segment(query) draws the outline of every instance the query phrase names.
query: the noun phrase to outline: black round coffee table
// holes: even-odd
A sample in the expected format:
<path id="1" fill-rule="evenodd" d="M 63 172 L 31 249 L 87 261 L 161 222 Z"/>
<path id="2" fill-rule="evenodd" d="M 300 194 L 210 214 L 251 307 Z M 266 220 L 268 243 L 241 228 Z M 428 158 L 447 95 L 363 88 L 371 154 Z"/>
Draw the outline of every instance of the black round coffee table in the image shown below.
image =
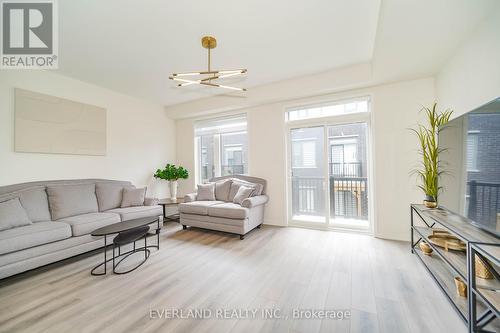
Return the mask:
<path id="1" fill-rule="evenodd" d="M 144 261 L 136 267 L 134 269 L 141 265 L 149 256 L 149 252 L 148 248 L 154 248 L 159 249 L 160 219 L 159 217 L 148 217 L 144 218 L 140 218 L 116 223 L 94 230 L 91 234 L 93 236 L 104 236 L 104 261 L 97 265 L 91 270 L 91 274 L 97 276 L 107 274 L 106 266 L 107 262 L 116 260 L 113 249 L 113 257 L 107 260 L 107 236 L 117 234 L 119 244 L 123 243 L 119 240 L 126 237 L 132 233 L 133 234 L 136 232 L 130 230 L 137 229 L 138 232 L 140 228 L 156 222 L 158 227 L 154 230 L 157 237 L 157 245 L 147 245 L 145 237 L 145 242 L 144 247 L 140 247 L 136 248 L 134 243 L 134 249 L 123 253 L 121 253 L 119 247 L 118 257 L 125 256 L 122 260 L 127 256 L 141 250 L 148 253 Z M 100 273 L 96 273 L 95 270 L 104 265 L 104 271 Z"/>

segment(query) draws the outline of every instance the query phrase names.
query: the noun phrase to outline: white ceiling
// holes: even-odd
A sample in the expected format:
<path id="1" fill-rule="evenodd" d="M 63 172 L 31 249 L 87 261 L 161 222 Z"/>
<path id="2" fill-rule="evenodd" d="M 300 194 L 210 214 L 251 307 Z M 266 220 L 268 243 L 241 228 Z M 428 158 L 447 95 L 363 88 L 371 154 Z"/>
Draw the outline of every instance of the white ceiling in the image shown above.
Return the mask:
<path id="1" fill-rule="evenodd" d="M 394 80 L 412 77 L 421 77 L 435 74 L 459 46 L 490 13 L 495 10 L 500 10 L 500 1 L 492 0 L 383 0 L 382 3 L 373 58 L 374 76 L 379 80 L 389 79 Z"/>
<path id="2" fill-rule="evenodd" d="M 204 69 L 206 65 L 206 50 L 200 46 L 200 37 L 209 34 L 216 36 L 219 46 L 213 51 L 212 68 L 248 68 L 248 78 L 233 80 L 234 85 L 250 87 L 359 63 L 374 62 L 374 74 L 379 73 L 383 76 L 415 76 L 434 72 L 459 44 L 500 2 L 496 0 L 356 0 L 256 0 L 248 1 L 220 0 L 216 1 L 196 0 L 173 1 L 157 0 L 143 1 L 130 0 L 59 1 L 60 20 L 59 73 L 164 105 L 171 105 L 225 92 L 220 90 L 197 87 L 178 88 L 168 78 L 170 73 Z"/>

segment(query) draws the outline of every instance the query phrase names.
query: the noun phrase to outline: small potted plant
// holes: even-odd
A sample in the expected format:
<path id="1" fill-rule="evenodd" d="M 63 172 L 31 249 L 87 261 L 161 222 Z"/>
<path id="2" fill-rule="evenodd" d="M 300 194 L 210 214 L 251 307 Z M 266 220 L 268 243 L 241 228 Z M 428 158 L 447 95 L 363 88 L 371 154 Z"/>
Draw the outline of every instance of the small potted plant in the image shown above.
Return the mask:
<path id="1" fill-rule="evenodd" d="M 155 178 L 165 180 L 169 182 L 170 198 L 174 201 L 176 201 L 177 197 L 178 179 L 186 179 L 190 176 L 187 170 L 181 166 L 178 167 L 173 164 L 167 164 L 164 169 L 157 169 L 154 175 Z"/>
<path id="2" fill-rule="evenodd" d="M 440 177 L 444 172 L 439 162 L 439 154 L 444 150 L 438 146 L 438 133 L 448 121 L 453 111 L 449 110 L 442 112 L 437 112 L 437 102 L 430 108 L 425 107 L 422 109 L 426 114 L 428 123 L 427 126 L 419 124 L 417 128 L 411 130 L 417 135 L 420 145 L 419 152 L 422 158 L 421 167 L 412 171 L 420 179 L 421 183 L 418 187 L 424 192 L 425 196 L 423 203 L 429 208 L 433 208 L 437 207 L 438 194 L 442 188 L 438 183 Z"/>

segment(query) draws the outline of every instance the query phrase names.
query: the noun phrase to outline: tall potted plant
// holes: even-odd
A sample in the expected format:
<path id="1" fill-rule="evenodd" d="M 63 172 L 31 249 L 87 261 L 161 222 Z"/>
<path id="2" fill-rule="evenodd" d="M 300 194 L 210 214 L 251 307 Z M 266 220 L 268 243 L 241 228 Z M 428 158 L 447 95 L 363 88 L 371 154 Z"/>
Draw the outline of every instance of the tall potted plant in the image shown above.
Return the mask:
<path id="1" fill-rule="evenodd" d="M 438 146 L 438 133 L 448 121 L 453 111 L 451 110 L 446 110 L 442 112 L 437 112 L 437 103 L 434 103 L 432 108 L 423 107 L 422 111 L 426 113 L 427 122 L 426 126 L 418 124 L 417 129 L 412 129 L 419 141 L 419 150 L 422 160 L 419 168 L 412 171 L 416 174 L 421 183 L 418 187 L 424 192 L 425 196 L 424 204 L 429 208 L 433 208 L 437 207 L 437 201 L 439 193 L 442 188 L 439 184 L 439 178 L 444 172 L 439 162 L 439 154 L 444 150 Z"/>
<path id="2" fill-rule="evenodd" d="M 187 170 L 181 166 L 178 167 L 173 164 L 167 164 L 164 169 L 157 169 L 154 175 L 155 178 L 165 180 L 169 182 L 170 198 L 174 201 L 176 201 L 177 197 L 178 179 L 186 179 L 190 176 Z"/>

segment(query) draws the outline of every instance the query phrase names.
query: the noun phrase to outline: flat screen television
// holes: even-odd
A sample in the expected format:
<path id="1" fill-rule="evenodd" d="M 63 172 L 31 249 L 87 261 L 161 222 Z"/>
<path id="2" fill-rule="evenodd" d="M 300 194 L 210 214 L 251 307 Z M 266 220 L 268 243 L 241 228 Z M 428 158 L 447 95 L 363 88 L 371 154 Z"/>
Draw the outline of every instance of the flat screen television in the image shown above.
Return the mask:
<path id="1" fill-rule="evenodd" d="M 442 151 L 439 158 L 440 165 L 445 172 L 440 181 L 440 186 L 444 187 L 438 198 L 439 205 L 469 218 L 473 224 L 495 235 L 500 237 L 500 98 L 499 98 L 477 109 L 460 116 L 452 120 L 440 129 L 438 139 L 439 147 Z"/>

